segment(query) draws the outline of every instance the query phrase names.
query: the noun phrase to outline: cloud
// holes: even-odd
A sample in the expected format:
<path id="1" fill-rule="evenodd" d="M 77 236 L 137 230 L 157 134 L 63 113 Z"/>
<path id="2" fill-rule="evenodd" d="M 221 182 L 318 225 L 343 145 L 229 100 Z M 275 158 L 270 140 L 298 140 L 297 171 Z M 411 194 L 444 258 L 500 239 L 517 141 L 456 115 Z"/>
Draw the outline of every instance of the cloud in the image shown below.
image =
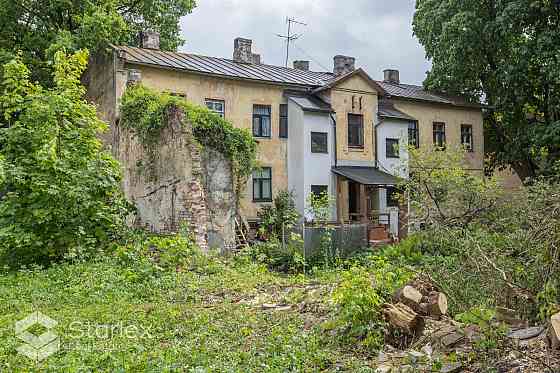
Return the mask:
<path id="1" fill-rule="evenodd" d="M 362 67 L 375 79 L 382 79 L 382 69 L 395 68 L 401 70 L 401 80 L 406 83 L 421 84 L 430 65 L 426 60 L 423 48 L 413 36 L 411 23 L 414 10 L 414 0 L 198 0 L 198 6 L 192 13 L 181 20 L 182 36 L 188 41 L 180 50 L 192 53 L 231 58 L 233 50 L 233 38 L 245 37 L 253 40 L 254 51 L 261 54 L 265 64 L 283 65 L 285 61 L 285 42 L 276 35 L 286 33 L 286 15 L 307 23 L 307 26 L 295 25 L 293 32 L 303 35 L 293 44 L 290 54 L 290 62 L 297 59 L 311 60 L 311 69 L 316 70 L 332 70 L 333 55 L 342 54 L 356 57 L 358 67 Z"/>

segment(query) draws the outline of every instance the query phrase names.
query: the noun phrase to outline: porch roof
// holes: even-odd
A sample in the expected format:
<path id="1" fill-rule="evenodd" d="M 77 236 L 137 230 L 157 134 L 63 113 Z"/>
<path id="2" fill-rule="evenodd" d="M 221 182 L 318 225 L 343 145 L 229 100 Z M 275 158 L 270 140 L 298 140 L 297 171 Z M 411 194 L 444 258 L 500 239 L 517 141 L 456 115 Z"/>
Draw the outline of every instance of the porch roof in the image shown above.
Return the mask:
<path id="1" fill-rule="evenodd" d="M 340 167 L 333 167 L 332 170 L 335 174 L 342 176 L 364 185 L 385 186 L 394 186 L 398 183 L 398 179 L 394 176 L 379 170 L 378 168 L 370 167 L 346 166 L 342 166 Z"/>

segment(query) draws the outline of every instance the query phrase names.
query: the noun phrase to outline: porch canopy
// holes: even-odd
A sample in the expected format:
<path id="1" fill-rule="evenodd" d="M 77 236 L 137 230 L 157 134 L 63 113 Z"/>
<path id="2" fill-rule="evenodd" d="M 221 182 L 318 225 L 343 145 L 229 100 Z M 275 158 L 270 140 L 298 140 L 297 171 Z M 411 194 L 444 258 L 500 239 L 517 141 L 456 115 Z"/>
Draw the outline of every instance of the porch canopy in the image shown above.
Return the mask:
<path id="1" fill-rule="evenodd" d="M 383 172 L 376 168 L 372 167 L 344 166 L 339 167 L 333 167 L 332 170 L 335 174 L 342 176 L 361 184 L 381 187 L 386 186 L 394 186 L 398 184 L 398 179 L 394 176 L 387 173 Z"/>

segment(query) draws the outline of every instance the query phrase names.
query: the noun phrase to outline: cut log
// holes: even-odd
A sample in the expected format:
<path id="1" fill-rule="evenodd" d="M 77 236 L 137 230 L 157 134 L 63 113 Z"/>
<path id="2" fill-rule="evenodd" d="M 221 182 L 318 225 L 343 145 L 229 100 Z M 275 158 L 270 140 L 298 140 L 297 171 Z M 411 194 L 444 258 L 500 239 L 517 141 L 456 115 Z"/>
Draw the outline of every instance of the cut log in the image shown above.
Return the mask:
<path id="1" fill-rule="evenodd" d="M 421 293 L 413 287 L 408 285 L 398 291 L 395 296 L 395 302 L 400 302 L 412 308 L 415 312 L 422 313 L 420 307 L 420 303 L 423 297 Z"/>
<path id="2" fill-rule="evenodd" d="M 549 337 L 551 348 L 555 350 L 560 348 L 560 312 L 551 317 L 551 319 L 549 331 Z"/>
<path id="3" fill-rule="evenodd" d="M 430 316 L 439 317 L 447 314 L 448 306 L 447 302 L 447 298 L 444 293 L 436 292 L 432 292 L 428 298 L 428 313 Z"/>
<path id="4" fill-rule="evenodd" d="M 402 303 L 396 304 L 383 304 L 383 313 L 387 322 L 394 328 L 413 336 L 421 335 L 424 328 L 424 319 L 416 313 L 413 309 Z"/>

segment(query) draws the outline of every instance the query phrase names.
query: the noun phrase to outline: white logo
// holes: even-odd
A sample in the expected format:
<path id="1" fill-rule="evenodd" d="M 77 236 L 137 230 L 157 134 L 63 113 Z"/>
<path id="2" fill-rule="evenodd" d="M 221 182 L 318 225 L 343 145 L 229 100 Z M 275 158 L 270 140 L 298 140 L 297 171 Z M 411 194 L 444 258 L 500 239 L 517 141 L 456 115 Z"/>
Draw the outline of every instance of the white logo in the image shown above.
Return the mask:
<path id="1" fill-rule="evenodd" d="M 60 341 L 57 335 L 52 330 L 57 324 L 58 322 L 37 311 L 25 318 L 15 323 L 15 331 L 16 337 L 26 343 L 16 348 L 18 352 L 37 362 L 41 361 L 58 351 L 60 347 Z M 39 336 L 37 336 L 28 331 L 33 326 L 37 324 L 41 325 L 48 330 Z"/>

